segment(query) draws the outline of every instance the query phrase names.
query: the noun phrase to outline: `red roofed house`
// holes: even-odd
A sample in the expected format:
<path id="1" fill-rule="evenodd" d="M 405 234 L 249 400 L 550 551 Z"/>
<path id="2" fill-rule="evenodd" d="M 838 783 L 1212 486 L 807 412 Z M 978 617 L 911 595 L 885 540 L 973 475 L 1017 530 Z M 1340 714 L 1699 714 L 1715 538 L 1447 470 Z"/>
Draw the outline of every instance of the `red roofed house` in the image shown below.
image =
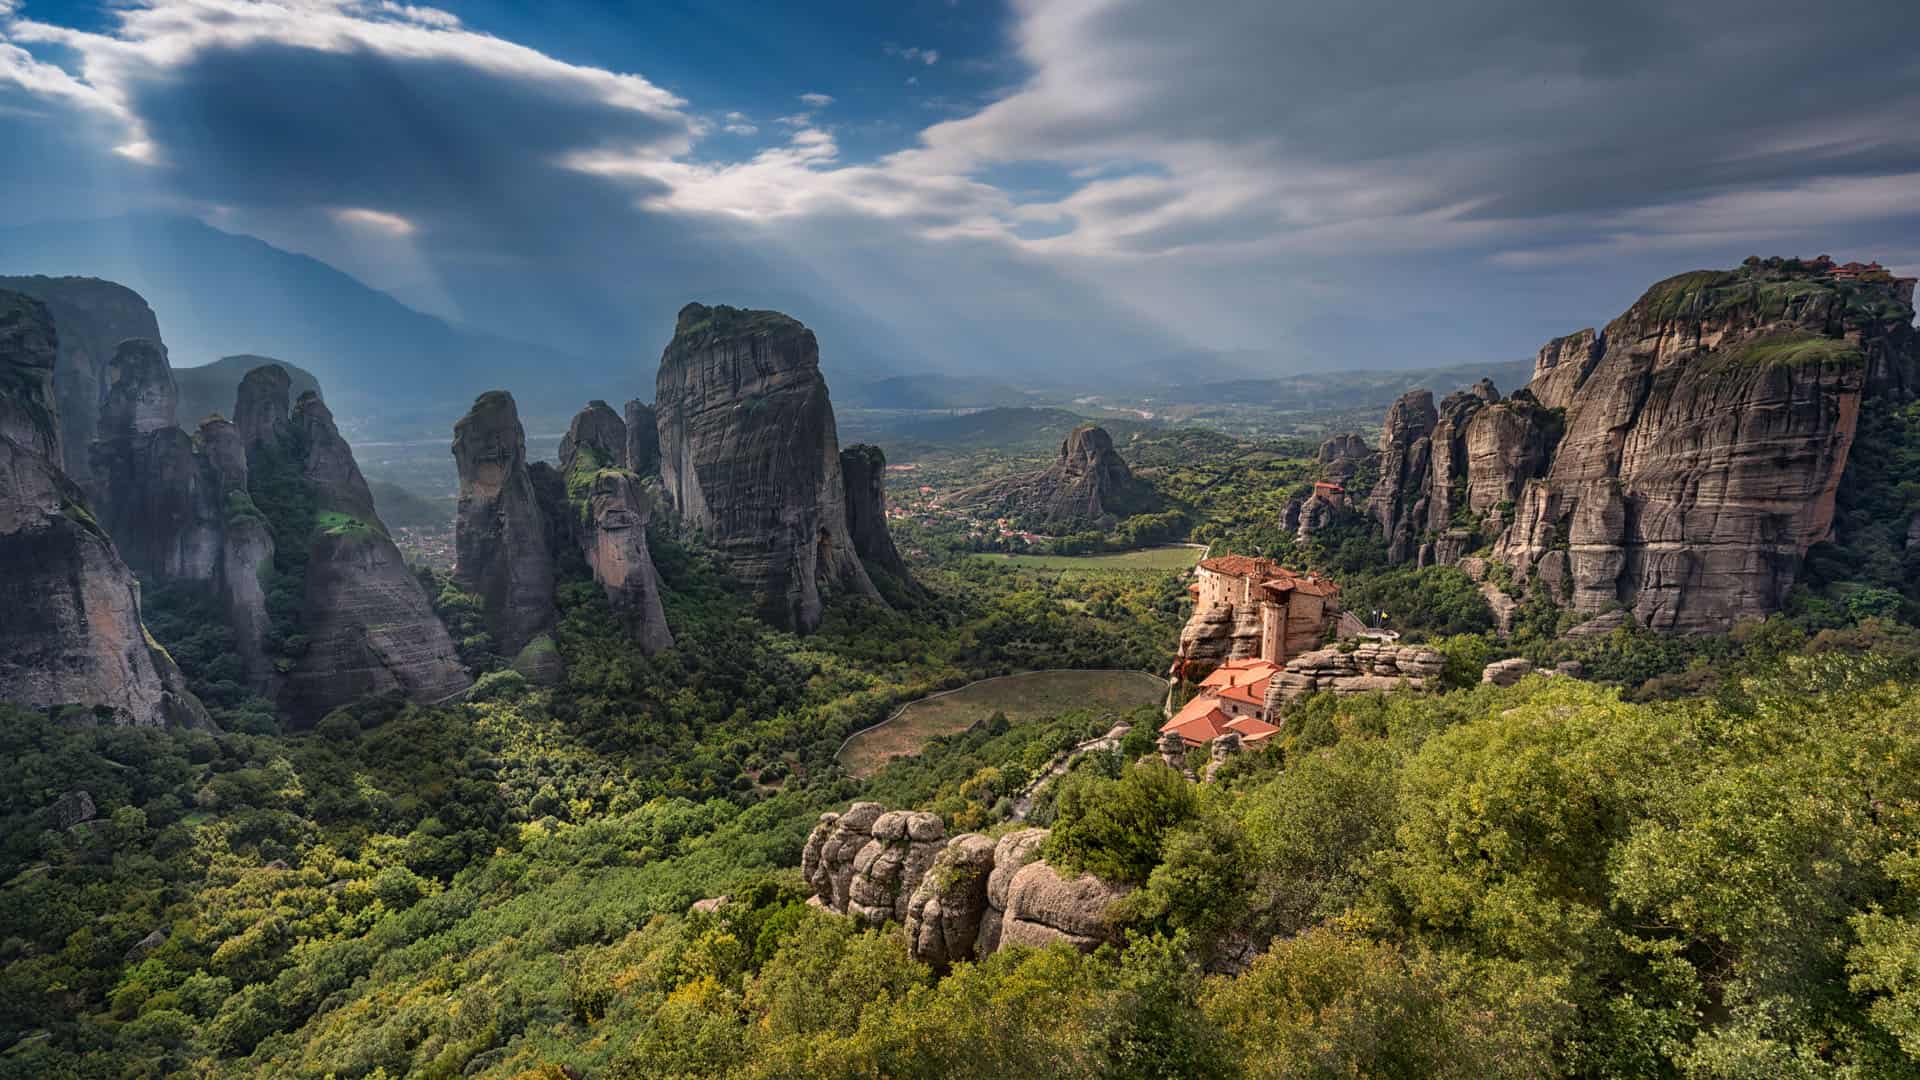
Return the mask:
<path id="1" fill-rule="evenodd" d="M 1278 732 L 1279 728 L 1256 716 L 1230 714 L 1219 698 L 1204 693 L 1192 700 L 1160 728 L 1161 733 L 1177 732 L 1188 747 L 1204 746 L 1223 733 L 1231 731 L 1240 735 L 1243 747 L 1259 746 Z"/>

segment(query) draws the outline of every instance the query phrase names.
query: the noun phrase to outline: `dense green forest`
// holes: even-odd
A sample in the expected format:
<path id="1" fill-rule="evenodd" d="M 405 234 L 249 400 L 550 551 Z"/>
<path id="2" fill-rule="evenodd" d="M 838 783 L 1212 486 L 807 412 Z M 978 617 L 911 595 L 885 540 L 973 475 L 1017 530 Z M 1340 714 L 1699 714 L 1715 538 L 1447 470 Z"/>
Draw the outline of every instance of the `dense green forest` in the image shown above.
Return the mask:
<path id="1" fill-rule="evenodd" d="M 648 659 L 627 645 L 600 591 L 579 578 L 560 588 L 563 684 L 537 689 L 503 666 L 459 592 L 429 576 L 479 682 L 466 702 L 433 709 L 373 698 L 290 732 L 237 684 L 225 636 L 191 592 L 153 590 L 148 622 L 205 695 L 223 731 L 105 728 L 0 706 L 0 1075 L 28 1077 L 1317 1076 L 1912 1076 L 1920 1057 L 1920 639 L 1909 627 L 1904 558 L 1882 528 L 1857 528 L 1818 565 L 1788 612 L 1721 637 L 1670 638 L 1629 630 L 1569 641 L 1551 604 L 1523 611 L 1511 640 L 1495 640 L 1484 596 L 1455 568 L 1389 569 L 1377 540 L 1352 522 L 1299 542 L 1270 521 L 1313 474 L 1302 444 L 1178 432 L 1137 441 L 1139 468 L 1192 519 L 1191 538 L 1335 573 L 1351 604 L 1387 609 L 1448 658 L 1445 694 L 1308 699 L 1271 746 L 1195 786 L 1156 762 L 1151 709 L 1117 750 L 1084 755 L 1034 802 L 1028 821 L 1053 827 L 1046 857 L 1132 887 L 1118 911 L 1123 942 L 1092 953 L 1011 948 L 942 976 L 912 958 L 899 930 L 867 931 L 807 905 L 796 864 L 816 815 L 858 798 L 939 812 L 952 830 L 1006 831 L 1009 799 L 1065 751 L 1118 719 L 1082 710 L 1017 725 L 995 717 L 857 782 L 832 762 L 842 739 L 908 701 L 982 676 L 1041 667 L 1165 668 L 1185 609 L 1180 575 L 998 567 L 936 530 L 901 528 L 927 593 L 899 611 L 837 597 L 820 632 L 804 638 L 766 628 L 703 550 L 661 532 L 652 541 L 677 648 Z M 1481 666 L 1508 654 L 1584 663 L 1585 680 L 1536 677 L 1509 689 L 1479 685 Z M 1903 472 L 1860 472 L 1865 497 L 1904 510 Z M 83 790 L 92 818 L 62 828 L 63 796 Z M 1908 418 L 1889 414 L 1862 427 L 1893 444 Z"/>

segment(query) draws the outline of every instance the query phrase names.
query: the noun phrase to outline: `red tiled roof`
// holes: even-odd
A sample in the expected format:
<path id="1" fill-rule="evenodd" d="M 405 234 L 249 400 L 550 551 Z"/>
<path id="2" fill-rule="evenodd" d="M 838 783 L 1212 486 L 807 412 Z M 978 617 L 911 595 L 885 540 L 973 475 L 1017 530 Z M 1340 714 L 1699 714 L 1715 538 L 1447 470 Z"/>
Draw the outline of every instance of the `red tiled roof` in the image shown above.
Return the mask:
<path id="1" fill-rule="evenodd" d="M 1175 730 L 1189 746 L 1205 745 L 1228 727 L 1229 719 L 1212 698 L 1203 696 L 1193 699 L 1159 729 L 1162 734 Z"/>
<path id="2" fill-rule="evenodd" d="M 1236 684 L 1219 690 L 1215 696 L 1224 699 L 1228 699 L 1261 707 L 1265 707 L 1267 690 L 1272 679 L 1270 674 L 1257 680 Z"/>
<path id="3" fill-rule="evenodd" d="M 1269 738 L 1280 730 L 1277 726 L 1253 717 L 1241 717 L 1229 721 L 1226 725 L 1228 729 L 1240 734 L 1243 744 L 1256 744 Z"/>
<path id="4" fill-rule="evenodd" d="M 1200 682 L 1201 687 L 1224 687 L 1242 684 L 1270 676 L 1280 670 L 1280 666 L 1262 658 L 1246 658 L 1239 660 L 1230 660 L 1219 665 Z"/>

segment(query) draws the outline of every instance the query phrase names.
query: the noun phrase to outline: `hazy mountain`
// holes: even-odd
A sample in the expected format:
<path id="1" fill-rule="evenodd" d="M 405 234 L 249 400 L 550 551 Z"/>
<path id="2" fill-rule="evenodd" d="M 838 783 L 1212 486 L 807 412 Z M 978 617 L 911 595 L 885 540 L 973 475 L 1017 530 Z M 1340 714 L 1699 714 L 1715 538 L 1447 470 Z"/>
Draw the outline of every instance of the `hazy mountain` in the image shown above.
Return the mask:
<path id="1" fill-rule="evenodd" d="M 384 406 L 462 410 L 479 390 L 502 385 L 536 402 L 550 396 L 576 403 L 585 394 L 631 392 L 632 378 L 544 346 L 471 331 L 418 311 L 320 261 L 184 217 L 137 215 L 86 221 L 43 222 L 0 230 L 0 269 L 6 272 L 89 275 L 116 281 L 137 290 L 155 310 L 173 362 L 184 369 L 211 358 L 245 353 L 272 356 L 306 369 L 326 384 L 334 401 L 377 400 Z"/>
<path id="2" fill-rule="evenodd" d="M 183 425 L 190 428 L 209 415 L 214 413 L 233 418 L 239 383 L 247 372 L 264 365 L 278 364 L 287 371 L 290 379 L 290 396 L 295 399 L 308 390 L 326 396 L 317 378 L 303 367 L 272 357 L 249 354 L 225 356 L 213 363 L 192 367 L 173 366 L 173 374 L 178 390 L 177 416 Z"/>

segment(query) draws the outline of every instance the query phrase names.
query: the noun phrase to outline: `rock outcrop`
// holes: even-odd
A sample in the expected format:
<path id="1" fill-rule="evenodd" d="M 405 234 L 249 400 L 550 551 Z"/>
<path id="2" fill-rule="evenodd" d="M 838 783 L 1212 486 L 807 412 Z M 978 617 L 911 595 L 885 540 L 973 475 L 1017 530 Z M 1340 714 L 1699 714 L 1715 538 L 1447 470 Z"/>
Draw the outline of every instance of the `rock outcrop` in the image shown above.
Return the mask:
<path id="1" fill-rule="evenodd" d="M 446 630 L 377 514 L 364 479 L 327 406 L 314 393 L 303 394 L 288 418 L 249 416 L 252 432 L 282 431 L 283 468 L 295 468 L 316 512 L 310 533 L 297 540 L 308 545 L 298 631 L 308 640 L 304 653 L 293 660 L 279 689 L 280 706 L 298 723 L 311 723 L 330 709 L 369 694 L 398 693 L 415 702 L 438 702 L 461 692 L 470 682 Z M 270 373 L 243 381 L 242 402 L 252 389 L 285 385 Z M 250 481 L 261 483 L 265 479 L 252 467 Z M 276 543 L 296 542 L 284 535 Z"/>
<path id="2" fill-rule="evenodd" d="M 47 372 L 57 336 L 46 306 L 16 294 L 0 293 L 0 612 L 0 699 L 34 708 L 80 706 L 118 724 L 205 726 L 209 718 L 163 649 L 153 642 L 141 622 L 138 585 L 107 534 L 88 510 L 84 494 L 64 473 L 57 458 L 59 424 Z"/>
<path id="3" fill-rule="evenodd" d="M 1435 687 L 1445 668 L 1445 659 L 1438 651 L 1424 646 L 1395 644 L 1369 641 L 1351 649 L 1327 648 L 1293 657 L 1269 684 L 1267 704 L 1270 713 L 1276 713 L 1286 704 L 1317 691 L 1346 695 Z"/>
<path id="4" fill-rule="evenodd" d="M 904 560 L 895 546 L 887 523 L 884 484 L 886 465 L 884 453 L 879 447 L 868 444 L 856 444 L 841 451 L 841 469 L 846 488 L 847 528 L 856 552 L 870 569 L 876 569 L 903 584 L 911 584 L 911 579 Z"/>
<path id="5" fill-rule="evenodd" d="M 99 434 L 100 413 L 109 381 L 108 369 L 122 340 L 135 338 L 158 342 L 161 338 L 157 319 L 145 300 L 125 286 L 95 278 L 29 276 L 0 278 L 0 290 L 9 290 L 43 301 L 58 333 L 58 355 L 53 398 L 62 434 L 61 455 L 55 460 L 71 480 L 90 493 L 94 489 L 90 448 Z"/>
<path id="6" fill-rule="evenodd" d="M 905 925 L 913 896 L 947 842 L 944 825 L 937 815 L 923 812 L 891 811 L 878 817 L 870 828 L 870 841 L 856 854 L 848 889 L 847 915 L 876 928 L 890 921 Z"/>
<path id="7" fill-rule="evenodd" d="M 914 956 L 943 972 L 955 962 L 976 960 L 978 939 L 988 910 L 987 889 L 994 863 L 995 840 L 979 834 L 968 833 L 955 837 L 941 850 L 910 898 L 905 924 Z"/>
<path id="8" fill-rule="evenodd" d="M 955 501 L 989 514 L 1010 516 L 1032 527 L 1058 533 L 1111 527 L 1120 517 L 1159 509 L 1159 501 L 1151 486 L 1135 478 L 1105 430 L 1092 424 L 1075 428 L 1063 440 L 1056 462 L 1045 469 L 1004 477 L 955 494 Z"/>
<path id="9" fill-rule="evenodd" d="M 868 926 L 902 923 L 916 957 L 943 970 L 955 962 L 984 958 L 1006 943 L 1041 947 L 1059 940 L 1087 952 L 1116 937 L 1110 910 L 1129 890 L 1089 874 L 1067 877 L 1038 858 L 1048 830 L 1021 829 L 994 840 L 973 833 L 948 839 L 937 815 L 885 810 L 875 803 L 855 803 L 843 814 L 824 813 L 803 848 L 801 870 L 817 906 L 851 916 Z"/>
<path id="10" fill-rule="evenodd" d="M 524 433 L 512 395 L 496 390 L 479 395 L 468 414 L 456 423 L 452 450 L 459 477 L 459 495 L 455 523 L 455 580 L 466 590 L 479 596 L 486 624 L 501 655 L 515 658 L 514 667 L 537 682 L 552 682 L 560 676 L 559 657 L 549 638 L 557 620 L 553 555 L 547 544 L 549 530 L 528 471 Z"/>
<path id="11" fill-rule="evenodd" d="M 1482 682 L 1504 687 L 1514 685 L 1532 673 L 1534 669 L 1533 663 L 1525 658 L 1516 657 L 1492 662 L 1486 665 L 1482 673 Z"/>
<path id="12" fill-rule="evenodd" d="M 1109 913 L 1113 905 L 1127 894 L 1126 888 L 1086 872 L 1069 878 L 1043 861 L 1035 861 L 1018 870 L 1008 886 L 998 946 L 1023 945 L 1040 948 L 1063 940 L 1082 952 L 1090 952 L 1102 944 L 1115 940 L 1117 931 Z"/>
<path id="13" fill-rule="evenodd" d="M 291 378 L 285 369 L 277 364 L 267 364 L 248 371 L 240 380 L 233 418 L 245 451 L 250 452 L 261 446 L 276 443 L 287 429 L 291 405 Z"/>
<path id="14" fill-rule="evenodd" d="M 1920 349 L 1912 323 L 1910 281 L 1836 278 L 1829 264 L 1752 260 L 1737 270 L 1687 273 L 1657 284 L 1602 331 L 1587 330 L 1550 342 L 1539 353 L 1532 383 L 1508 401 L 1461 406 L 1452 435 L 1442 439 L 1443 419 L 1425 409 L 1431 395 L 1409 395 L 1389 413 L 1381 477 L 1372 505 L 1395 560 L 1447 563 L 1479 549 L 1510 566 L 1522 584 L 1541 577 L 1576 613 L 1594 615 L 1622 608 L 1640 625 L 1673 632 L 1713 632 L 1778 610 L 1798 576 L 1807 548 L 1828 537 L 1864 394 L 1908 395 L 1920 386 Z"/>
<path id="15" fill-rule="evenodd" d="M 836 426 L 813 332 L 782 313 L 690 304 L 680 311 L 675 335 L 663 353 L 656 388 L 662 483 L 678 522 L 716 548 L 752 592 L 761 614 L 780 625 L 808 632 L 820 623 L 824 592 L 836 589 L 878 599 L 849 534 Z"/>
<path id="16" fill-rule="evenodd" d="M 559 444 L 558 455 L 563 474 L 570 472 L 577 467 L 581 469 L 624 468 L 628 452 L 628 433 L 623 418 L 604 401 L 595 399 L 575 415 Z"/>

